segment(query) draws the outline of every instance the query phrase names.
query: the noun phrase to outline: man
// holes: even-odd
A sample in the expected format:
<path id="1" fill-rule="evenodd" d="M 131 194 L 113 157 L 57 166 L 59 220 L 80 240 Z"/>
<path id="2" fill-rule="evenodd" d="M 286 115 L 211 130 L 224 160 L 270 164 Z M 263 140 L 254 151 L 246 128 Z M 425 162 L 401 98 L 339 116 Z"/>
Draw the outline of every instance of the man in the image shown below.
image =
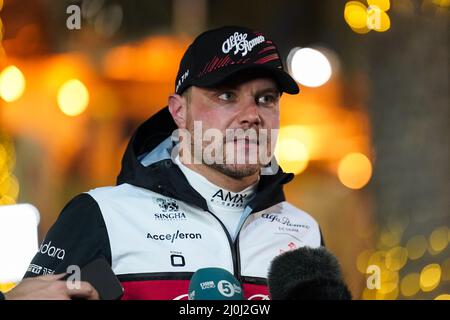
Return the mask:
<path id="1" fill-rule="evenodd" d="M 71 265 L 82 266 L 100 256 L 105 257 L 125 289 L 123 299 L 186 299 L 190 277 L 199 268 L 218 267 L 228 270 L 243 283 L 244 296 L 248 299 L 268 298 L 267 273 L 271 260 L 281 252 L 301 246 L 319 247 L 322 242 L 318 224 L 313 218 L 285 201 L 282 186 L 294 177 L 277 168 L 273 153 L 279 121 L 279 100 L 282 92 L 296 94 L 299 90 L 294 80 L 284 71 L 276 45 L 264 35 L 246 28 L 230 26 L 208 31 L 197 37 L 183 56 L 175 84 L 175 93 L 169 97 L 168 106 L 143 123 L 133 135 L 125 153 L 116 186 L 95 189 L 77 196 L 68 203 L 44 240 L 25 277 L 37 276 L 42 267 L 61 274 Z M 256 161 L 250 161 L 254 154 L 258 154 Z"/>

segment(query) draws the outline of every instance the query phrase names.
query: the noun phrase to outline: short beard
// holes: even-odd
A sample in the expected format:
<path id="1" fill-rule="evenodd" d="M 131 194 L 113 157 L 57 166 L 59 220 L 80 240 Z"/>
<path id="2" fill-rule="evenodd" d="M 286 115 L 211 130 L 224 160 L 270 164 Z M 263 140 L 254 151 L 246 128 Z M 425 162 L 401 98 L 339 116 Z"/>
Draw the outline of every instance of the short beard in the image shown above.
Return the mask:
<path id="1" fill-rule="evenodd" d="M 227 176 L 236 179 L 241 179 L 255 174 L 260 171 L 260 166 L 256 164 L 250 165 L 234 165 L 220 164 L 213 162 L 215 163 L 209 164 L 204 164 L 211 168 L 218 171 Z"/>

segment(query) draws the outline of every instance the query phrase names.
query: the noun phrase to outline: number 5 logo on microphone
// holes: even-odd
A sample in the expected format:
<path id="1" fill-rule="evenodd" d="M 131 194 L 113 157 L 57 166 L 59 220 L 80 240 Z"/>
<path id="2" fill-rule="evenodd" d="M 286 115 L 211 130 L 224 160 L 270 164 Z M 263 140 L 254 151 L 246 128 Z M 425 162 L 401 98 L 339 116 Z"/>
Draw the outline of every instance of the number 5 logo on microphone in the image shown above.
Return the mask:
<path id="1" fill-rule="evenodd" d="M 229 281 L 223 280 L 222 280 L 218 282 L 218 289 L 221 294 L 226 297 L 231 297 L 235 294 L 233 286 Z"/>

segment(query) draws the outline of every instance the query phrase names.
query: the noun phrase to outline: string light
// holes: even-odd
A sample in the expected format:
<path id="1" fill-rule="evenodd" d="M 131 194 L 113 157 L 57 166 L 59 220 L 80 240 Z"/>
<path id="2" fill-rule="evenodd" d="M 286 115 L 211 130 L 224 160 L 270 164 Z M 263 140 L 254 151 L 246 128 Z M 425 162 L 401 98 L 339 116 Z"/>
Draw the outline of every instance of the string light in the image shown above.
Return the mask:
<path id="1" fill-rule="evenodd" d="M 422 257 L 426 251 L 427 247 L 427 242 L 426 238 L 422 235 L 416 235 L 407 241 L 406 248 L 408 252 L 408 258 L 412 260 L 416 260 Z"/>
<path id="2" fill-rule="evenodd" d="M 308 130 L 301 126 L 296 126 L 287 126 L 280 128 L 277 143 L 275 149 L 275 155 L 279 164 L 284 171 L 299 174 L 306 170 L 310 159 L 309 147 L 303 137 L 308 134 Z"/>
<path id="3" fill-rule="evenodd" d="M 372 175 L 372 165 L 369 159 L 364 154 L 358 153 L 350 153 L 343 158 L 340 162 L 338 168 L 338 177 L 342 184 L 349 188 L 354 189 L 360 189 L 364 187 L 369 181 Z"/>
<path id="4" fill-rule="evenodd" d="M 385 263 L 388 270 L 395 271 L 397 271 L 404 267 L 408 259 L 408 250 L 402 247 L 398 246 L 393 248 L 392 248 L 388 251 L 386 255 L 386 259 Z"/>
<path id="5" fill-rule="evenodd" d="M 358 1 L 350 1 L 346 3 L 344 10 L 344 19 L 354 32 L 361 34 L 365 34 L 372 30 L 379 32 L 384 32 L 390 29 L 390 19 L 386 11 L 388 11 L 390 7 L 390 0 L 367 0 L 368 6 L 366 6 L 362 3 Z"/>
<path id="6" fill-rule="evenodd" d="M 379 8 L 384 11 L 388 11 L 390 8 L 390 0 L 367 0 L 368 5 L 371 6 L 375 6 Z"/>
<path id="7" fill-rule="evenodd" d="M 431 234 L 429 238 L 429 241 L 430 247 L 434 252 L 438 253 L 445 249 L 447 247 L 448 243 L 448 229 L 446 226 L 442 226 L 435 229 Z"/>
<path id="8" fill-rule="evenodd" d="M 431 291 L 436 288 L 439 284 L 441 277 L 441 269 L 439 264 L 429 264 L 423 268 L 420 274 L 420 287 L 422 291 L 427 292 Z"/>
<path id="9" fill-rule="evenodd" d="M 15 153 L 14 148 L 12 142 L 5 137 L 0 135 L 0 205 L 8 205 L 16 203 L 19 195 L 20 188 L 18 179 L 12 174 L 15 164 Z"/>
<path id="10" fill-rule="evenodd" d="M 332 68 L 329 60 L 324 53 L 316 49 L 308 48 L 295 48 L 290 51 L 287 60 L 287 62 L 290 72 L 296 81 L 305 86 L 310 87 L 319 87 L 326 83 L 330 78 L 332 74 Z"/>
<path id="11" fill-rule="evenodd" d="M 71 79 L 65 83 L 61 86 L 58 92 L 57 100 L 59 107 L 63 113 L 69 116 L 76 116 L 80 114 L 85 111 L 89 102 L 89 93 L 86 87 L 80 80 L 76 79 Z"/>
<path id="12" fill-rule="evenodd" d="M 417 273 L 412 273 L 407 275 L 402 279 L 400 287 L 401 293 L 402 295 L 406 297 L 410 297 L 418 293 L 420 289 L 419 283 L 420 279 L 420 275 Z"/>
<path id="13" fill-rule="evenodd" d="M 447 258 L 442 264 L 442 280 L 445 281 L 450 281 L 450 258 Z"/>
<path id="14" fill-rule="evenodd" d="M 275 154 L 278 161 L 280 165 L 284 171 L 289 172 L 296 174 L 299 174 L 305 170 L 308 164 L 309 160 L 309 154 L 307 149 L 305 145 L 301 142 L 296 139 L 288 138 L 280 138 L 280 139 L 276 146 Z"/>
<path id="15" fill-rule="evenodd" d="M 0 97 L 7 102 L 13 102 L 21 97 L 25 89 L 25 78 L 23 74 L 20 69 L 13 65 L 12 65 L 5 68 L 0 74 Z"/>

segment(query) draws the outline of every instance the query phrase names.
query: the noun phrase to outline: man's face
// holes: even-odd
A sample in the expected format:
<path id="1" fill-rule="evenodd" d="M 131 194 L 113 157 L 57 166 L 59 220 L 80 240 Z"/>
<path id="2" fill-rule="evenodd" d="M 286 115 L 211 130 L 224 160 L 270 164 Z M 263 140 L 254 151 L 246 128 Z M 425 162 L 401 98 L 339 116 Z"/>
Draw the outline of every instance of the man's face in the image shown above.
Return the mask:
<path id="1" fill-rule="evenodd" d="M 255 174 L 260 170 L 261 166 L 267 164 L 272 157 L 276 138 L 272 136 L 279 127 L 279 103 L 280 93 L 275 82 L 271 78 L 259 77 L 254 79 L 229 81 L 223 85 L 213 88 L 191 87 L 187 98 L 186 129 L 191 133 L 191 148 L 194 152 L 195 159 L 228 176 L 235 178 L 241 178 Z M 199 124 L 201 124 L 201 137 L 198 136 Z M 193 132 L 196 125 L 198 132 Z M 216 133 L 221 133 L 219 137 Z M 199 137 L 203 141 L 198 141 Z"/>

